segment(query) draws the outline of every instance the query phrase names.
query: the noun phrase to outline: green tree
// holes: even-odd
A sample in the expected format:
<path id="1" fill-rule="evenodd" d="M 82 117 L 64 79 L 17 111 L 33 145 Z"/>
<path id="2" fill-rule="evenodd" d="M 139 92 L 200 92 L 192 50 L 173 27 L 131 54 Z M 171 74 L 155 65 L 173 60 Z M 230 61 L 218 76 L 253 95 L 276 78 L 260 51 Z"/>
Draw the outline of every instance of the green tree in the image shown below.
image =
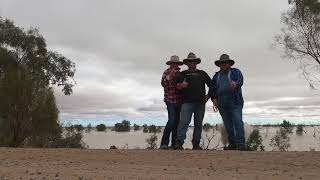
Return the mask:
<path id="1" fill-rule="evenodd" d="M 6 58 L 7 63 L 13 60 L 18 64 L 26 66 L 32 74 L 32 79 L 38 82 L 38 86 L 42 87 L 46 87 L 51 84 L 52 85 L 62 86 L 62 89 L 65 94 L 70 95 L 72 92 L 72 88 L 74 84 L 73 78 L 75 73 L 75 64 L 70 60 L 59 53 L 47 50 L 46 44 L 45 40 L 36 28 L 31 28 L 27 30 L 16 26 L 12 21 L 8 20 L 3 20 L 0 16 L 0 49 L 1 55 L 5 54 L 5 56 L 11 56 L 11 58 Z"/>
<path id="2" fill-rule="evenodd" d="M 279 128 L 281 129 L 277 131 L 275 137 L 274 135 L 271 139 L 270 146 L 271 146 L 275 149 L 276 149 L 280 151 L 288 151 L 288 148 L 291 146 L 290 141 L 290 137 L 288 135 L 288 131 L 282 127 Z"/>
<path id="3" fill-rule="evenodd" d="M 160 133 L 161 131 L 161 127 L 159 126 L 152 125 L 148 126 L 148 132 L 151 133 Z"/>
<path id="4" fill-rule="evenodd" d="M 100 132 L 101 131 L 106 131 L 106 127 L 107 129 L 106 125 L 102 124 L 100 124 L 96 126 L 96 130 Z"/>
<path id="5" fill-rule="evenodd" d="M 203 130 L 207 132 L 208 131 L 213 127 L 213 125 L 212 127 L 209 123 L 205 123 L 203 126 Z"/>
<path id="6" fill-rule="evenodd" d="M 143 133 L 148 133 L 149 129 L 148 131 L 148 126 L 149 125 L 145 124 L 143 126 Z"/>
<path id="7" fill-rule="evenodd" d="M 156 134 L 152 134 L 149 138 L 146 139 L 146 143 L 148 144 L 147 149 L 157 149 L 157 138 Z"/>
<path id="8" fill-rule="evenodd" d="M 284 57 L 299 62 L 299 66 L 301 70 L 302 74 L 308 82 L 311 88 L 316 89 L 320 89 L 320 33 L 320 18 L 319 14 L 320 10 L 320 3 L 316 0 L 289 0 L 289 7 L 288 11 L 282 14 L 281 21 L 283 25 L 282 32 L 276 36 L 275 42 L 284 50 Z"/>
<path id="9" fill-rule="evenodd" d="M 139 125 L 135 124 L 134 125 L 134 131 L 139 131 L 141 128 Z"/>
<path id="10" fill-rule="evenodd" d="M 50 133 L 61 137 L 58 119 L 58 111 L 52 89 L 51 90 L 50 85 L 62 86 L 63 92 L 70 96 L 74 82 L 73 78 L 75 71 L 75 64 L 60 54 L 47 50 L 45 40 L 39 33 L 38 29 L 32 28 L 28 30 L 18 27 L 10 20 L 3 20 L 0 16 L 0 109 L 0 116 L 3 120 L 0 129 L 2 129 L 0 133 L 0 145 L 8 146 L 21 146 L 25 141 L 39 137 L 49 136 Z"/>
<path id="11" fill-rule="evenodd" d="M 283 122 L 279 125 L 283 128 L 285 128 L 283 129 L 287 131 L 287 133 L 292 134 L 293 132 L 293 126 L 289 121 L 283 120 Z"/>
<path id="12" fill-rule="evenodd" d="M 114 129 L 115 131 L 120 132 L 126 132 L 130 131 L 131 127 L 130 129 L 130 123 L 131 125 L 130 121 L 124 120 L 120 123 L 116 123 Z"/>
<path id="13" fill-rule="evenodd" d="M 297 135 L 302 136 L 304 131 L 303 126 L 304 125 L 300 124 L 296 127 L 296 133 Z"/>
<path id="14" fill-rule="evenodd" d="M 247 149 L 252 151 L 256 151 L 261 150 L 259 151 L 264 151 L 264 147 L 262 143 L 263 142 L 262 138 L 258 129 L 254 129 L 250 134 L 247 141 Z"/>

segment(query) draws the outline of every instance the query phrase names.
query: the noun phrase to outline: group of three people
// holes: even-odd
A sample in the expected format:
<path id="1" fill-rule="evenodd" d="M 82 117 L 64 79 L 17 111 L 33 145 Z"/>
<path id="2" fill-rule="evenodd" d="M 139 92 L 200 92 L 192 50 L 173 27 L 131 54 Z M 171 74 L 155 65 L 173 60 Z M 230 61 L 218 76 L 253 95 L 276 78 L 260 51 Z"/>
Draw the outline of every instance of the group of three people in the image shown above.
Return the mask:
<path id="1" fill-rule="evenodd" d="M 186 139 L 186 134 L 193 114 L 194 120 L 194 127 L 192 143 L 194 150 L 201 150 L 200 142 L 201 138 L 203 120 L 205 112 L 206 103 L 210 98 L 213 103 L 213 111 L 219 111 L 228 135 L 229 144 L 224 150 L 245 150 L 244 124 L 242 118 L 243 98 L 241 88 L 243 84 L 243 77 L 241 71 L 236 68 L 230 68 L 235 62 L 226 54 L 222 54 L 219 60 L 215 60 L 215 65 L 221 68 L 212 78 L 204 71 L 197 69 L 197 64 L 201 63 L 201 59 L 191 52 L 184 61 L 180 61 L 178 56 L 174 55 L 166 63 L 170 67 L 164 71 L 162 78 L 161 84 L 164 88 L 164 102 L 166 103 L 168 114 L 168 121 L 165 127 L 162 138 L 160 148 L 165 149 L 169 149 L 170 133 L 171 135 L 171 148 L 176 150 L 183 149 L 184 140 Z M 189 68 L 181 72 L 179 66 L 186 64 Z M 206 90 L 206 85 L 208 88 L 208 93 Z"/>

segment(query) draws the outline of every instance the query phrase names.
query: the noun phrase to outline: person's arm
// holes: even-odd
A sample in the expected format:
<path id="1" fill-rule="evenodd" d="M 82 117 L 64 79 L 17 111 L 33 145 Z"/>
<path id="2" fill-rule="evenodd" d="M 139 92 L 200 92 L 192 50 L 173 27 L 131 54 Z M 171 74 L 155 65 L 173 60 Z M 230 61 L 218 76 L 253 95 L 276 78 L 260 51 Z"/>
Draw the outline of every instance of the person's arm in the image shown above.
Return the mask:
<path id="1" fill-rule="evenodd" d="M 235 90 L 236 89 L 242 86 L 243 84 L 243 77 L 241 71 L 238 69 L 233 69 L 232 74 L 231 83 L 230 81 L 231 85 L 231 88 Z"/>
<path id="2" fill-rule="evenodd" d="M 211 98 L 213 102 L 215 98 L 216 100 L 217 98 L 217 93 L 216 95 L 217 85 L 217 81 L 216 83 L 217 79 L 217 72 L 213 77 L 211 81 L 211 86 L 212 84 L 210 92 L 211 94 Z"/>
<path id="3" fill-rule="evenodd" d="M 187 81 L 186 83 L 186 78 L 183 73 L 179 73 L 176 77 L 176 88 L 179 90 L 181 90 L 187 87 L 188 85 Z"/>
<path id="4" fill-rule="evenodd" d="M 212 97 L 212 82 L 210 77 L 207 73 L 203 71 L 204 72 L 205 82 L 205 83 L 209 89 L 207 94 L 206 97 L 206 101 Z"/>
<path id="5" fill-rule="evenodd" d="M 235 73 L 236 81 L 235 80 L 237 87 L 241 87 L 243 84 L 243 76 L 240 70 L 239 69 L 235 69 Z"/>
<path id="6" fill-rule="evenodd" d="M 166 71 L 165 71 L 162 76 L 161 83 L 162 86 L 164 87 L 168 85 L 168 80 L 166 78 L 167 74 Z"/>

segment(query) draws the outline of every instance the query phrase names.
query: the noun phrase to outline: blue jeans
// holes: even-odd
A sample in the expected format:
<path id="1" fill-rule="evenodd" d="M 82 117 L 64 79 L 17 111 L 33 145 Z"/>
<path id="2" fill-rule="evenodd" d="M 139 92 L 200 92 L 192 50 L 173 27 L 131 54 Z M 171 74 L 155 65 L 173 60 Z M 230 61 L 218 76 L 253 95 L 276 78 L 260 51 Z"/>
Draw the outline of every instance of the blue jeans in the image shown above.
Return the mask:
<path id="1" fill-rule="evenodd" d="M 167 103 L 166 102 L 168 114 L 168 120 L 164 130 L 161 142 L 161 145 L 169 145 L 169 141 L 170 135 L 171 133 L 171 146 L 174 146 L 176 142 L 177 132 L 177 128 L 180 118 L 181 104 Z"/>
<path id="2" fill-rule="evenodd" d="M 232 105 L 230 106 L 219 106 L 219 111 L 224 123 L 228 136 L 229 144 L 233 144 L 233 145 L 237 144 L 240 145 L 244 145 L 245 143 L 244 124 L 242 118 L 242 110 L 243 106 L 241 105 Z"/>
<path id="3" fill-rule="evenodd" d="M 191 122 L 192 114 L 194 114 L 194 129 L 192 142 L 193 146 L 199 146 L 200 140 L 201 139 L 202 127 L 203 118 L 205 113 L 205 103 L 183 103 L 181 109 L 181 118 L 178 126 L 177 135 L 177 144 L 182 145 L 184 144 L 184 140 L 186 139 L 186 133 L 188 129 L 190 122 Z"/>

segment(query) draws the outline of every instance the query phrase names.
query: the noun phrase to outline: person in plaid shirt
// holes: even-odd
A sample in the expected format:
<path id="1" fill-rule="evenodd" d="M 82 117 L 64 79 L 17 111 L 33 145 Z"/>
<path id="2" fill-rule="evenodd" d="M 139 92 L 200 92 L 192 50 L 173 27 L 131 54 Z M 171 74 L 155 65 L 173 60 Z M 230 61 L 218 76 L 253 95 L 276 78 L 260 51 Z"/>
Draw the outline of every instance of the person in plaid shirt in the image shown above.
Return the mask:
<path id="1" fill-rule="evenodd" d="M 177 127 L 180 119 L 181 103 L 181 97 L 182 99 L 181 93 L 177 90 L 176 85 L 176 75 L 181 72 L 178 71 L 180 70 L 179 66 L 183 65 L 183 62 L 179 61 L 179 57 L 175 55 L 171 56 L 170 60 L 165 63 L 170 66 L 169 68 L 165 70 L 162 77 L 161 84 L 163 86 L 164 90 L 164 102 L 166 103 L 168 114 L 168 120 L 164 130 L 161 142 L 160 149 L 168 149 L 170 134 L 172 134 L 171 137 L 171 147 L 175 146 L 176 139 L 177 133 Z"/>

